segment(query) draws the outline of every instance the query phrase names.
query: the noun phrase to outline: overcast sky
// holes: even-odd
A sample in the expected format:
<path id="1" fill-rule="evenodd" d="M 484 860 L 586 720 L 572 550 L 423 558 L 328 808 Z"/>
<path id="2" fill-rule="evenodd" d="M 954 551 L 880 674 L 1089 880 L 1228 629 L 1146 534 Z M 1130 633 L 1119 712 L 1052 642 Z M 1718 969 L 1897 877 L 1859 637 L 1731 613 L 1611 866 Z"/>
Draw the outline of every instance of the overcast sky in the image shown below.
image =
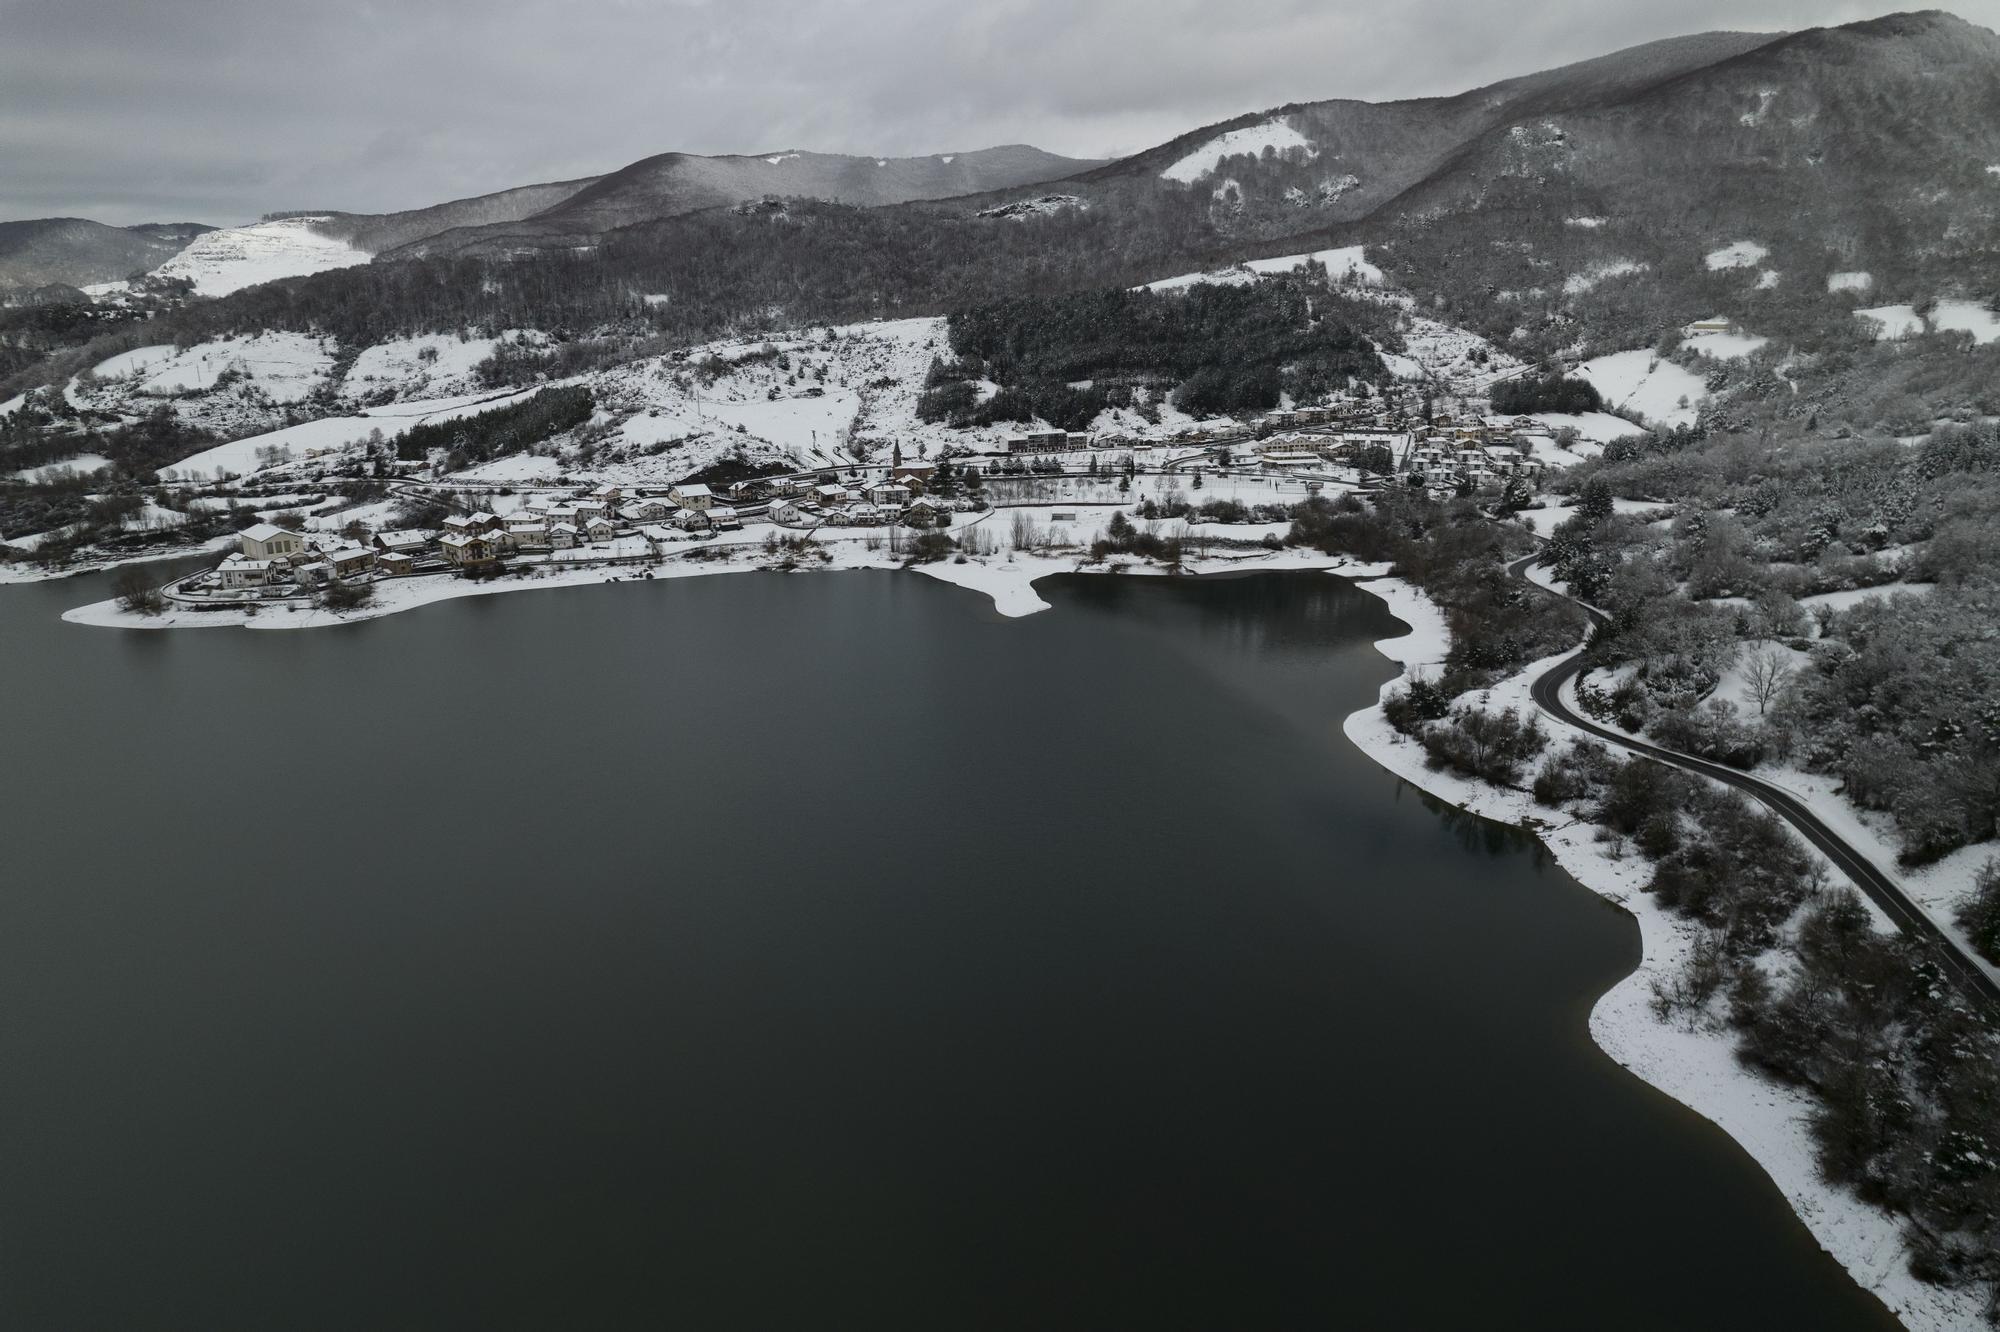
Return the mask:
<path id="1" fill-rule="evenodd" d="M 1023 141 L 1078 157 L 1131 153 L 1208 122 L 1292 100 L 1442 95 L 1661 37 L 1717 28 L 1781 30 L 1873 17 L 1886 6 L 1824 0 L 1546 0 L 1533 6 L 1449 0 L 0 0 L 0 219 L 74 214 L 120 224 L 147 220 L 248 221 L 267 211 L 320 207 L 372 212 L 414 207 L 530 182 L 596 174 L 659 151 L 748 152 L 793 148 L 907 156 Z M 2000 28 L 2000 0 L 1961 0 L 1955 13 Z"/>

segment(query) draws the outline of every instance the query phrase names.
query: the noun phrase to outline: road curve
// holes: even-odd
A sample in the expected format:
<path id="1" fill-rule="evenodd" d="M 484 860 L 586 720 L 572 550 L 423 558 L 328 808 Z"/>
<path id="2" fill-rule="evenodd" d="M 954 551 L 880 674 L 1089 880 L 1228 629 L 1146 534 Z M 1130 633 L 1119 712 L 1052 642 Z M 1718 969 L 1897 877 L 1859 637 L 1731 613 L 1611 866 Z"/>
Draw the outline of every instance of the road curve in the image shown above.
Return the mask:
<path id="1" fill-rule="evenodd" d="M 1583 670 L 1585 649 L 1579 648 L 1531 682 L 1532 701 L 1547 715 L 1628 752 L 1718 781 L 1759 801 L 1823 853 L 1908 936 L 1925 948 L 1965 994 L 1977 1001 L 2000 1008 L 2000 985 L 1887 875 L 1864 854 L 1836 834 L 1797 796 L 1735 769 L 1638 740 L 1600 725 L 1570 709 L 1561 697 L 1562 687 Z M 1526 569 L 1541 558 L 1538 551 L 1511 563 L 1507 572 L 1553 595 L 1563 595 L 1526 579 Z M 1596 628 L 1609 624 L 1606 614 L 1573 598 L 1565 598 L 1585 611 Z"/>

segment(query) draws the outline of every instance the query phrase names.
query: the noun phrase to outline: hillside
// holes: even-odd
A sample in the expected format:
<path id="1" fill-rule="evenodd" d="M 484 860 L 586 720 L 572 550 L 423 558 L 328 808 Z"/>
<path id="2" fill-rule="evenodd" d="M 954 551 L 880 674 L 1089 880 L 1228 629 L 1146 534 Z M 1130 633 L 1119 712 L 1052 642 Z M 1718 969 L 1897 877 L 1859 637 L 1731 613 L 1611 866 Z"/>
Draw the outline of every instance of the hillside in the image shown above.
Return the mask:
<path id="1" fill-rule="evenodd" d="M 0 291 L 59 283 L 77 287 L 125 278 L 135 272 L 150 269 L 172 257 L 197 236 L 213 229 L 196 223 L 156 223 L 118 228 L 81 218 L 49 218 L 0 223 Z"/>
<path id="2" fill-rule="evenodd" d="M 1449 98 L 1385 104 L 1326 102 L 1283 107 L 1204 129 L 1090 174 L 1086 183 L 1147 182 L 1200 200 L 1217 229 L 1251 254 L 1365 242 L 1373 259 L 1485 331 L 1553 352 L 1582 338 L 1597 349 L 1652 342 L 1664 329 L 1720 313 L 1764 333 L 1815 334 L 1850 325 L 1855 307 L 1993 295 L 2000 290 L 2000 37 L 1945 13 L 1927 12 L 1783 35 L 1719 33 L 1661 42 Z"/>
<path id="3" fill-rule="evenodd" d="M 613 229 L 767 197 L 808 198 L 872 206 L 965 195 L 1058 178 L 1098 164 L 1054 155 L 1026 145 L 1011 145 L 976 151 L 907 158 L 880 158 L 791 151 L 764 155 L 708 157 L 674 152 L 647 158 L 588 183 L 565 199 L 523 219 L 497 219 L 486 225 L 458 225 L 391 251 L 391 258 L 512 253 L 522 249 L 554 248 L 590 242 Z"/>
<path id="4" fill-rule="evenodd" d="M 416 209 L 382 214 L 362 214 L 334 211 L 313 214 L 312 230 L 373 255 L 449 230 L 518 221 L 558 206 L 602 178 L 588 177 L 574 180 L 529 185 Z"/>

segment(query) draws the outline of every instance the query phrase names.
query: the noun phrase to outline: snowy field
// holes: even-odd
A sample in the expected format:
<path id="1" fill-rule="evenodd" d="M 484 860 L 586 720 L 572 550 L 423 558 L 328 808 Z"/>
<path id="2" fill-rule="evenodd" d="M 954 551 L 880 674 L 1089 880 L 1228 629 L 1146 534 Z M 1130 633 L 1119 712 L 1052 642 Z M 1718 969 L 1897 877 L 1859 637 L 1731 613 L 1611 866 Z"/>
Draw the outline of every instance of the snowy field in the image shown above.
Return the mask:
<path id="1" fill-rule="evenodd" d="M 1828 292 L 1833 293 L 1852 291 L 1857 292 L 1867 291 L 1873 287 L 1872 274 L 1866 271 L 1846 271 L 1830 274 L 1826 284 Z"/>
<path id="2" fill-rule="evenodd" d="M 86 475 L 109 465 L 109 459 L 97 454 L 85 453 L 70 458 L 34 467 L 17 470 L 11 474 L 16 478 L 32 482 L 39 482 L 67 471 Z"/>
<path id="3" fill-rule="evenodd" d="M 1594 385 L 1609 406 L 1634 412 L 1650 424 L 1693 425 L 1699 404 L 1707 395 L 1706 383 L 1699 377 L 1646 349 L 1609 354 L 1583 363 L 1576 372 Z"/>
<path id="4" fill-rule="evenodd" d="M 1768 344 L 1767 337 L 1737 331 L 1727 332 L 1703 332 L 1685 336 L 1683 344 L 1686 348 L 1706 357 L 1719 360 L 1738 359 L 1748 356 Z"/>
<path id="5" fill-rule="evenodd" d="M 2000 338 L 2000 315 L 1981 303 L 1963 300 L 1943 300 L 1938 302 L 1933 317 L 1934 326 L 1941 331 L 1964 331 L 1970 333 L 1977 344 L 1986 345 Z"/>
<path id="6" fill-rule="evenodd" d="M 1877 339 L 1897 339 L 1920 335 L 1926 331 L 1925 324 L 1912 305 L 1902 304 L 1855 310 L 1855 316 L 1873 323 Z"/>
<path id="7" fill-rule="evenodd" d="M 221 296 L 259 283 L 369 263 L 370 254 L 310 230 L 308 218 L 292 218 L 206 233 L 196 238 L 187 248 L 153 271 L 159 277 L 191 279 L 199 296 Z"/>
<path id="8" fill-rule="evenodd" d="M 1768 248 L 1753 241 L 1741 240 L 1707 253 L 1704 257 L 1706 267 L 1712 271 L 1718 271 L 1756 267 L 1769 254 Z"/>

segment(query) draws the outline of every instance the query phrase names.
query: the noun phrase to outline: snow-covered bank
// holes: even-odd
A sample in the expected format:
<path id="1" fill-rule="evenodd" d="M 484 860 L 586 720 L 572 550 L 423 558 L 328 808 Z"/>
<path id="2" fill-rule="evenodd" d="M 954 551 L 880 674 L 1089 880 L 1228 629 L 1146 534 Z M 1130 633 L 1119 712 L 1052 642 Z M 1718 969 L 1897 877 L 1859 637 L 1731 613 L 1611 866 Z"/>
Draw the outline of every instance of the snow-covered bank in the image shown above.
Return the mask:
<path id="1" fill-rule="evenodd" d="M 100 627 L 150 629 L 237 627 L 261 629 L 307 629 L 374 619 L 465 597 L 616 582 L 635 582 L 778 569 L 793 572 L 904 569 L 904 556 L 889 550 L 878 529 L 873 550 L 867 532 L 817 538 L 826 560 L 810 557 L 793 563 L 764 549 L 764 536 L 773 530 L 760 526 L 747 529 L 742 540 L 691 547 L 651 564 L 601 564 L 570 568 L 552 564 L 527 566 L 514 575 L 477 581 L 443 575 L 379 581 L 370 604 L 342 612 L 274 602 L 209 610 L 176 605 L 154 616 L 127 611 L 110 599 L 65 611 L 66 622 Z M 1032 587 L 1039 579 L 1064 572 L 1137 576 L 1170 576 L 1163 566 L 1120 558 L 1087 564 L 1076 550 L 1034 554 L 1025 550 L 910 566 L 931 578 L 987 596 L 1001 615 L 1017 618 L 1050 608 Z M 1196 576 L 1227 573 L 1330 570 L 1362 576 L 1382 572 L 1380 567 L 1354 565 L 1345 558 L 1297 548 L 1259 549 L 1225 551 L 1184 561 L 1184 574 Z"/>
<path id="2" fill-rule="evenodd" d="M 1650 1008 L 1654 980 L 1677 975 L 1699 931 L 1644 892 L 1650 869 L 1643 857 L 1597 839 L 1597 826 L 1586 821 L 1547 822 L 1553 812 L 1536 804 L 1531 795 L 1427 768 L 1423 748 L 1390 726 L 1379 703 L 1348 716 L 1344 732 L 1370 757 L 1400 777 L 1458 808 L 1533 831 L 1572 878 L 1635 916 L 1642 935 L 1640 967 L 1600 997 L 1589 1020 L 1593 1040 L 1612 1058 L 1651 1085 L 1706 1117 L 1737 1141 L 1770 1176 L 1817 1241 L 1912 1330 L 1934 1332 L 1980 1326 L 1982 1300 L 1970 1289 L 1953 1290 L 1922 1283 L 1908 1271 L 1908 1255 L 1897 1220 L 1821 1180 L 1809 1126 L 1813 1105 L 1804 1093 L 1760 1076 L 1737 1061 L 1731 1033 L 1660 1022 Z M 1375 646 L 1409 673 L 1441 663 L 1447 642 L 1442 613 L 1422 592 L 1399 579 L 1361 583 L 1414 630 Z M 1559 657 L 1535 664 L 1479 696 L 1486 706 L 1534 712 L 1528 684 Z M 1558 744 L 1583 735 L 1544 716 L 1541 722 Z M 1402 682 L 1384 684 L 1383 698 Z"/>

